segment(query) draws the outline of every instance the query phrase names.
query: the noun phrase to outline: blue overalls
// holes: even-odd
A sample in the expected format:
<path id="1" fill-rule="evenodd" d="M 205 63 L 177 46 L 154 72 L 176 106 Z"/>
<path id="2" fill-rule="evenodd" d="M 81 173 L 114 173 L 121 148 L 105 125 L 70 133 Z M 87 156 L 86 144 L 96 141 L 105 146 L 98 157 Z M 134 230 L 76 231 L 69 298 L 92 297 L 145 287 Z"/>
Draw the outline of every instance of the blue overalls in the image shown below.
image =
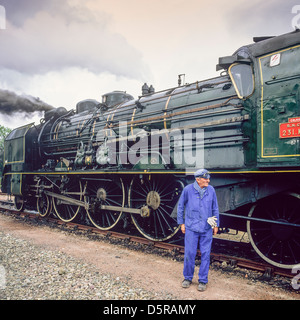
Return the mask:
<path id="1" fill-rule="evenodd" d="M 201 264 L 199 270 L 198 281 L 204 283 L 208 283 L 208 274 L 210 262 L 210 254 L 213 235 L 212 228 L 207 222 L 208 217 L 217 216 L 217 226 L 219 226 L 219 212 L 216 194 L 214 188 L 209 185 L 205 191 L 202 200 L 199 193 L 194 184 L 190 184 L 184 188 L 184 189 L 179 200 L 177 212 L 177 220 L 178 224 L 185 224 L 185 246 L 184 267 L 183 271 L 184 279 L 192 281 L 195 265 L 195 258 L 197 253 L 198 243 L 201 254 Z"/>

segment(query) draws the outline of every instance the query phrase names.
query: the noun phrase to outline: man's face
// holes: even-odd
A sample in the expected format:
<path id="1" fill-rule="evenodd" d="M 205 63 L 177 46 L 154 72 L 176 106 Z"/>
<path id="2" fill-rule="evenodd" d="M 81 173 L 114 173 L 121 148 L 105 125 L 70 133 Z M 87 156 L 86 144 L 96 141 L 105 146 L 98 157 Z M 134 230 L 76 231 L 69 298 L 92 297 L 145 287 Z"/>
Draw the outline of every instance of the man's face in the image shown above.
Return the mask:
<path id="1" fill-rule="evenodd" d="M 196 178 L 196 180 L 198 184 L 200 187 L 201 188 L 207 187 L 209 185 L 210 179 L 200 178 Z"/>

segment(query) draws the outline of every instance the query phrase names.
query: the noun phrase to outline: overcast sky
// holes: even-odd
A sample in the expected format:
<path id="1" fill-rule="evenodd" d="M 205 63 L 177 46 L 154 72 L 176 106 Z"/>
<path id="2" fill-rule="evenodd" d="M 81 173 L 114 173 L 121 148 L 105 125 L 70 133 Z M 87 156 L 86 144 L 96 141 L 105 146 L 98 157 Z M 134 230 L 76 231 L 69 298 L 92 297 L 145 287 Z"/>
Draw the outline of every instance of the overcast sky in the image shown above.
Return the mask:
<path id="1" fill-rule="evenodd" d="M 197 0 L 29 0 L 0 0 L 6 12 L 6 28 L 0 31 L 0 90 L 7 90 L 35 97 L 54 107 L 65 106 L 68 110 L 76 107 L 77 102 L 84 99 L 94 99 L 101 101 L 102 94 L 115 90 L 124 90 L 136 97 L 141 94 L 141 86 L 146 82 L 153 85 L 156 90 L 163 90 L 177 85 L 177 74 L 185 73 L 186 83 L 218 76 L 215 67 L 220 56 L 230 55 L 240 46 L 251 43 L 254 36 L 277 35 L 293 31 L 292 21 L 297 22 L 297 15 L 300 10 L 292 13 L 292 8 L 299 3 L 295 0 L 211 0 L 207 1 Z M 12 117 L 0 115 L 0 124 L 11 128 L 38 120 L 37 116 L 33 118 L 17 113 Z"/>

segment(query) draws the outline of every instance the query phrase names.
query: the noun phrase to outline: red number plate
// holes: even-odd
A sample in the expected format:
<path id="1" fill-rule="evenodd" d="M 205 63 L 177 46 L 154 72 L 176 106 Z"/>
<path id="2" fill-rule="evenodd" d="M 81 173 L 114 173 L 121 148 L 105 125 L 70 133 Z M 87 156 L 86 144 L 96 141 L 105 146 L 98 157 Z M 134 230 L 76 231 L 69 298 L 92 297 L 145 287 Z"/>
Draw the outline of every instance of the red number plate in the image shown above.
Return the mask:
<path id="1" fill-rule="evenodd" d="M 287 123 L 283 123 L 279 125 L 279 137 L 282 138 L 293 138 L 300 137 L 300 122 L 291 122 Z"/>

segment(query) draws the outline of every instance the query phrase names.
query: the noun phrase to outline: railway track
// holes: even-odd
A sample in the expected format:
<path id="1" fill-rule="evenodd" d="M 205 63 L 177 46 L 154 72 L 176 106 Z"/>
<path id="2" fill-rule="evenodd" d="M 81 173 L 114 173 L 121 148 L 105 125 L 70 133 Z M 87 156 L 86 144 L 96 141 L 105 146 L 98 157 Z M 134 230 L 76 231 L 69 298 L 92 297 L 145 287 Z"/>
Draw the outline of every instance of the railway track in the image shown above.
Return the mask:
<path id="1" fill-rule="evenodd" d="M 122 240 L 128 243 L 134 243 L 147 246 L 155 249 L 159 249 L 170 253 L 174 257 L 179 256 L 184 254 L 184 247 L 182 242 L 179 244 L 163 242 L 158 242 L 149 240 L 136 235 L 126 234 L 115 231 L 108 230 L 110 231 L 101 230 L 95 227 L 72 222 L 64 222 L 54 217 L 48 217 L 44 218 L 33 212 L 22 211 L 18 211 L 12 208 L 13 203 L 9 201 L 0 200 L 0 213 L 9 215 L 29 221 L 40 223 L 45 223 L 49 225 L 53 225 L 66 229 L 64 230 L 82 232 L 91 236 L 99 236 L 108 239 Z M 278 268 L 270 265 L 262 261 L 255 261 L 252 259 L 237 256 L 236 253 L 227 253 L 226 245 L 223 243 L 228 243 L 239 246 L 246 244 L 236 241 L 224 240 L 220 239 L 214 239 L 215 244 L 212 249 L 211 256 L 212 261 L 216 261 L 221 263 L 225 263 L 229 268 L 233 268 L 238 267 L 258 271 L 263 273 L 264 278 L 270 279 L 276 275 L 288 278 L 292 278 L 296 275 L 291 273 L 291 270 Z M 220 252 L 214 249 L 220 247 L 220 242 L 224 252 L 226 253 Z M 197 253 L 200 257 L 200 252 Z"/>

